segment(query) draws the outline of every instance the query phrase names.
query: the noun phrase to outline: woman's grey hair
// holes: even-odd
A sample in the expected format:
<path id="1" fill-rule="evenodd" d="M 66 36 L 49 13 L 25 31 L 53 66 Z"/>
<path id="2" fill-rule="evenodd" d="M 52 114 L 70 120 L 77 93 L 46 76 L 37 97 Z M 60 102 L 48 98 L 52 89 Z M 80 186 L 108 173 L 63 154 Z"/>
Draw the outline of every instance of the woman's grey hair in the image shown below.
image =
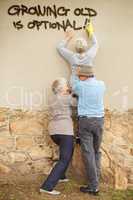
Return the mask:
<path id="1" fill-rule="evenodd" d="M 78 53 L 82 53 L 86 51 L 88 46 L 87 41 L 83 38 L 77 38 L 75 44 L 75 48 Z"/>
<path id="2" fill-rule="evenodd" d="M 64 78 L 63 77 L 56 79 L 52 84 L 52 90 L 54 94 L 58 94 L 63 90 L 64 86 L 68 85 L 68 81 Z"/>

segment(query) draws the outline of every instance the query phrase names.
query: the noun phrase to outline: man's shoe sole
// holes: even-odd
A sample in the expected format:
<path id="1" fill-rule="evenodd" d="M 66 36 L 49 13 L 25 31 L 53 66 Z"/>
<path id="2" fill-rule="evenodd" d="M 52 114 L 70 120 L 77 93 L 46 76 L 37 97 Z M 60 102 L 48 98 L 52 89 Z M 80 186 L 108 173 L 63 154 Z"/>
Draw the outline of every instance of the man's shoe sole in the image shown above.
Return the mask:
<path id="1" fill-rule="evenodd" d="M 88 190 L 84 188 L 81 187 L 80 190 L 81 192 L 90 194 L 94 195 L 98 195 L 99 191 L 100 190 L 96 191 L 90 190 L 88 188 Z"/>
<path id="2" fill-rule="evenodd" d="M 99 191 L 96 192 L 92 191 L 87 192 L 92 195 L 97 196 L 99 195 Z"/>

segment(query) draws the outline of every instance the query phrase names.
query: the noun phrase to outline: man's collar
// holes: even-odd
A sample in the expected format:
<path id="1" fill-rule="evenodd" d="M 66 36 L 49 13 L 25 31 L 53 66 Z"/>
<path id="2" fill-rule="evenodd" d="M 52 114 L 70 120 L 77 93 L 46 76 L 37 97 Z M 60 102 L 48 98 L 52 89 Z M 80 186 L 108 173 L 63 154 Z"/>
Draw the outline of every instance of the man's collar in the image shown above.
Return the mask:
<path id="1" fill-rule="evenodd" d="M 91 81 L 96 80 L 96 77 L 92 77 L 90 78 L 89 78 L 85 81 Z"/>

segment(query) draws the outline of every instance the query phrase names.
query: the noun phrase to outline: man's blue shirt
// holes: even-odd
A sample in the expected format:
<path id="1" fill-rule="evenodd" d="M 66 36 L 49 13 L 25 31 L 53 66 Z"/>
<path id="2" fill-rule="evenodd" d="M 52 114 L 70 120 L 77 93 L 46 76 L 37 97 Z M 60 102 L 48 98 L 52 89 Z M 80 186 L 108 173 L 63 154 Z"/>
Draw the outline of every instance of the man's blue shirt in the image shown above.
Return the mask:
<path id="1" fill-rule="evenodd" d="M 73 75 L 72 78 L 72 86 L 73 90 L 78 96 L 78 114 L 79 116 L 96 117 L 103 117 L 104 115 L 104 100 L 105 85 L 103 81 L 99 81 L 95 79 L 97 78 L 88 78 L 87 80 L 83 81 L 79 80 L 77 76 L 75 75 Z"/>

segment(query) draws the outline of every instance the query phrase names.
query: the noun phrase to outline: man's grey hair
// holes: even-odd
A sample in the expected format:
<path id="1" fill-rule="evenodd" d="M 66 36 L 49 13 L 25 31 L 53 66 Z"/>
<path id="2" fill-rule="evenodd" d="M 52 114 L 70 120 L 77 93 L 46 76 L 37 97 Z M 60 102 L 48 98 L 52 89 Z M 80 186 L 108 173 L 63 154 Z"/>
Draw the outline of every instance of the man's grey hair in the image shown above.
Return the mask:
<path id="1" fill-rule="evenodd" d="M 82 38 L 77 38 L 75 44 L 75 48 L 78 53 L 82 53 L 86 51 L 88 47 L 87 41 L 83 38 L 81 37 Z"/>
<path id="2" fill-rule="evenodd" d="M 63 77 L 56 79 L 52 84 L 52 90 L 54 94 L 58 94 L 63 90 L 64 86 L 68 85 L 68 81 L 64 78 Z"/>

